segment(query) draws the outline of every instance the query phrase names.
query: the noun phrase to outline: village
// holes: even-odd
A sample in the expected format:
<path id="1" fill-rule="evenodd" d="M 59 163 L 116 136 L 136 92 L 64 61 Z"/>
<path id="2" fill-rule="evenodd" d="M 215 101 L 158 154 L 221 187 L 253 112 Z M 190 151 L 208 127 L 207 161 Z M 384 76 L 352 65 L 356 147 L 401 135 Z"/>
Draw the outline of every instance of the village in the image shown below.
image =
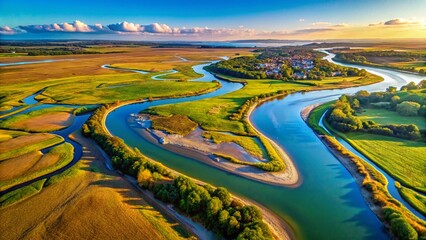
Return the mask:
<path id="1" fill-rule="evenodd" d="M 315 56 L 308 54 L 304 55 L 297 54 L 289 56 L 282 56 L 272 57 L 265 60 L 265 62 L 260 64 L 256 66 L 256 70 L 263 71 L 269 78 L 280 79 L 293 79 L 297 80 L 304 79 L 310 79 L 313 74 L 309 74 L 313 69 L 317 71 L 319 70 L 314 68 L 319 66 L 316 66 Z M 342 76 L 342 71 L 332 71 L 331 74 L 332 77 L 337 76 Z"/>

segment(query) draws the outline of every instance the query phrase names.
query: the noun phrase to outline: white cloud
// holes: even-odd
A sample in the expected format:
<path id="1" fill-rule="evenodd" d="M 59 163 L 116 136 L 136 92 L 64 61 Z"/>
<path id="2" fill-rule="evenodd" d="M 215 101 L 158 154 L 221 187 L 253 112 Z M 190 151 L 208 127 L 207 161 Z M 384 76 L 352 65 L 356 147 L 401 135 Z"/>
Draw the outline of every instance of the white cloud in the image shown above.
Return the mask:
<path id="1" fill-rule="evenodd" d="M 0 25 L 0 34 L 14 34 L 18 32 L 17 30 L 12 28 L 8 26 L 5 26 L 1 27 Z"/>
<path id="2" fill-rule="evenodd" d="M 109 31 L 109 29 L 105 29 L 101 24 L 89 25 L 85 24 L 85 23 L 78 20 L 77 20 L 72 23 L 67 23 L 67 22 L 59 24 L 58 23 L 39 25 L 31 25 L 21 26 L 17 27 L 27 32 L 33 33 L 54 32 L 77 32 L 81 33 L 96 32 Z"/>
<path id="3" fill-rule="evenodd" d="M 425 25 L 425 22 L 418 19 L 410 19 L 396 18 L 383 22 L 374 23 L 367 25 L 370 26 L 416 26 Z"/>

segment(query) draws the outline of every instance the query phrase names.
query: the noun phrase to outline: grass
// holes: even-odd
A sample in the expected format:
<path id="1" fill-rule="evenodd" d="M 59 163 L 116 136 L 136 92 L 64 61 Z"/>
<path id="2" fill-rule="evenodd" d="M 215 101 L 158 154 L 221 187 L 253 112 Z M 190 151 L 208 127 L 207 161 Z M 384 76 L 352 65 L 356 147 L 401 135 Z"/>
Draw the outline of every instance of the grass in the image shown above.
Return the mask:
<path id="1" fill-rule="evenodd" d="M 153 117 L 152 122 L 152 128 L 156 129 L 161 130 L 167 131 L 168 133 L 177 134 L 184 136 L 188 134 L 194 130 L 199 125 L 186 116 L 182 115 L 171 115 L 173 116 L 165 117 Z"/>
<path id="2" fill-rule="evenodd" d="M 0 197 L 0 208 L 3 208 L 10 205 L 17 203 L 26 199 L 38 193 L 42 190 L 43 186 L 46 181 L 46 179 L 42 179 L 29 185 L 10 192 L 1 196 Z"/>
<path id="3" fill-rule="evenodd" d="M 393 209 L 394 212 L 400 216 L 409 224 L 409 228 L 413 227 L 420 236 L 420 239 L 423 239 L 425 235 L 425 222 L 416 217 L 407 209 L 392 197 L 389 193 L 386 187 L 388 183 L 387 179 L 374 167 L 343 147 L 336 139 L 328 135 L 325 135 L 321 138 L 325 145 L 329 147 L 333 153 L 343 164 L 349 164 L 348 169 L 354 171 L 359 178 L 356 178 L 359 185 L 367 190 L 368 194 L 364 196 L 371 200 L 376 207 L 375 213 L 385 222 L 389 225 L 393 233 L 397 234 L 399 230 L 395 231 L 393 222 L 384 213 L 385 209 Z M 319 127 L 318 122 L 313 120 L 314 118 L 318 120 L 323 114 L 327 108 L 318 107 L 311 112 L 308 121 L 308 125 L 321 135 L 321 131 L 317 131 Z M 340 135 L 341 134 L 332 129 L 326 121 L 324 121 L 325 126 L 329 129 Z M 401 230 L 407 230 L 405 228 Z"/>
<path id="4" fill-rule="evenodd" d="M 308 88 L 303 85 L 295 83 L 287 83 L 277 80 L 247 80 L 248 84 L 240 90 L 217 97 L 192 102 L 166 105 L 158 107 L 150 108 L 148 112 L 157 114 L 161 116 L 168 116 L 177 114 L 182 115 L 186 115 L 199 124 L 203 129 L 211 131 L 225 131 L 243 135 L 247 134 L 245 123 L 241 121 L 230 120 L 229 117 L 234 112 L 249 99 L 260 94 L 276 92 L 279 90 L 305 90 Z"/>
<path id="5" fill-rule="evenodd" d="M 357 113 L 357 115 L 362 121 L 372 120 L 379 124 L 385 125 L 390 124 L 413 124 L 417 125 L 420 129 L 426 129 L 426 122 L 424 117 L 417 116 L 415 117 L 400 116 L 397 112 L 384 109 L 363 108 L 363 109 L 362 113 Z"/>
<path id="6" fill-rule="evenodd" d="M 168 79 L 187 80 L 189 80 L 199 78 L 203 76 L 202 74 L 199 74 L 194 71 L 192 67 L 193 66 L 187 66 L 183 65 L 185 66 L 180 66 L 173 68 L 179 72 L 177 73 L 176 73 L 168 75 L 167 76 Z"/>
<path id="7" fill-rule="evenodd" d="M 60 103 L 77 104 L 95 104 L 110 103 L 116 101 L 122 101 L 138 99 L 144 99 L 150 97 L 172 96 L 185 95 L 205 91 L 219 86 L 215 83 L 185 82 L 180 82 L 170 81 L 166 83 L 159 81 L 147 79 L 145 76 L 138 74 L 128 74 L 124 73 L 119 76 L 108 76 L 103 78 L 98 76 L 91 80 L 80 82 L 77 89 L 75 83 L 73 83 L 79 79 L 76 79 L 71 83 L 62 84 L 48 88 L 42 93 Z M 121 84 L 126 83 L 120 87 L 112 88 L 98 88 L 96 87 L 105 82 Z"/>
<path id="8" fill-rule="evenodd" d="M 331 130 L 344 139 L 365 156 L 368 158 L 393 177 L 405 185 L 422 192 L 426 192 L 426 177 L 423 173 L 426 172 L 426 166 L 423 160 L 426 153 L 426 146 L 424 143 L 386 136 L 357 132 L 343 133 L 335 131 L 325 120 L 324 123 L 327 128 Z M 319 120 L 322 115 L 327 109 L 328 103 L 317 108 L 312 112 L 308 119 L 309 125 L 315 130 L 320 133 L 324 133 L 324 130 L 317 130 Z"/>
<path id="9" fill-rule="evenodd" d="M 263 80 L 243 79 L 220 75 L 219 77 L 232 81 L 241 82 L 245 83 L 244 87 L 237 91 L 216 97 L 193 102 L 165 105 L 157 107 L 149 108 L 145 112 L 162 116 L 179 115 L 186 115 L 191 119 L 199 124 L 202 129 L 209 131 L 228 132 L 240 135 L 257 135 L 247 123 L 246 119 L 236 120 L 231 120 L 230 116 L 234 113 L 248 100 L 263 94 L 275 93 L 279 91 L 291 92 L 309 90 L 329 88 L 335 88 L 339 86 L 323 86 L 319 87 L 296 82 L 286 82 L 279 80 L 273 80 L 269 79 Z M 270 159 L 282 159 L 271 144 L 268 140 L 259 138 Z M 369 77 L 366 83 L 371 83 L 372 79 L 377 82 L 383 79 L 379 77 Z M 345 81 L 346 78 L 338 78 L 333 81 Z M 266 163 L 258 163 L 261 165 Z"/>
<path id="10" fill-rule="evenodd" d="M 73 150 L 74 150 L 72 145 L 68 143 L 64 143 L 59 145 L 52 148 L 48 153 L 44 155 L 27 171 L 23 174 L 19 176 L 9 180 L 0 182 L 0 190 L 4 190 L 11 187 L 49 173 L 55 171 L 64 167 L 73 160 Z"/>
<path id="11" fill-rule="evenodd" d="M 365 85 L 370 84 L 378 82 L 378 80 L 377 76 L 368 73 L 366 76 L 344 77 L 326 77 L 325 79 L 321 80 L 301 80 L 297 82 L 303 83 L 307 83 L 311 84 L 315 86 L 328 87 L 344 87 L 348 86 Z"/>
<path id="12" fill-rule="evenodd" d="M 421 142 L 416 142 L 397 138 L 371 134 L 354 132 L 352 133 L 342 134 L 347 141 L 364 155 L 379 166 L 404 185 L 405 185 L 422 192 L 426 192 L 426 175 L 424 174 L 426 171 L 426 166 L 423 159 L 426 154 L 426 145 Z"/>
<path id="13" fill-rule="evenodd" d="M 29 132 L 49 132 L 61 129 L 66 127 L 66 123 L 70 116 L 70 112 L 74 109 L 65 107 L 59 106 L 58 107 L 46 108 L 37 110 L 24 114 L 18 114 L 10 117 L 5 120 L 0 121 L 0 127 L 3 128 L 17 130 L 23 130 Z"/>
<path id="14" fill-rule="evenodd" d="M 223 133 L 217 132 L 207 131 L 203 133 L 203 137 L 210 139 L 214 142 L 214 143 L 219 144 L 223 142 L 231 142 L 235 143 L 239 145 L 245 149 L 251 154 L 256 157 L 261 158 L 263 158 L 264 154 L 264 152 L 260 146 L 259 147 L 259 143 L 254 137 L 242 136 L 234 135 Z"/>
<path id="15" fill-rule="evenodd" d="M 3 160 L 14 157 L 34 151 L 36 151 L 55 145 L 64 141 L 62 137 L 56 135 L 44 133 L 40 133 L 38 134 L 33 134 L 21 136 L 4 141 L 0 142 L 0 161 Z"/>
<path id="16" fill-rule="evenodd" d="M 325 112 L 326 111 L 333 105 L 335 101 L 333 101 L 326 103 L 322 104 L 314 109 L 312 111 L 309 116 L 307 120 L 308 125 L 316 132 L 319 134 L 324 135 L 330 135 L 317 123 L 319 123 L 321 118 Z"/>
<path id="17" fill-rule="evenodd" d="M 29 133 L 21 131 L 17 131 L 11 130 L 0 129 L 0 141 L 3 141 L 8 140 L 15 137 L 20 136 L 28 135 Z"/>
<path id="18" fill-rule="evenodd" d="M 209 88 L 209 83 L 169 83 L 165 85 L 161 81 L 150 82 L 150 78 L 157 73 L 144 75 L 135 73 L 123 72 L 100 68 L 105 64 L 123 66 L 135 64 L 144 65 L 149 64 L 158 71 L 170 70 L 176 67 L 187 66 L 198 64 L 193 62 L 180 62 L 176 55 L 193 60 L 216 60 L 221 56 L 232 56 L 236 53 L 249 54 L 252 49 L 208 49 L 186 48 L 161 48 L 135 47 L 131 46 L 131 51 L 124 53 L 78 55 L 66 56 L 28 56 L 20 57 L 18 61 L 31 61 L 51 59 L 61 60 L 56 62 L 4 67 L 0 68 L 0 73 L 2 77 L 0 81 L 0 107 L 10 108 L 12 106 L 22 106 L 20 100 L 29 95 L 47 87 L 47 95 L 39 95 L 37 99 L 45 97 L 46 101 L 53 101 L 52 98 L 63 103 L 88 104 L 97 104 L 112 102 L 116 100 L 131 100 L 141 98 L 170 95 L 176 95 Z M 95 88 L 103 83 L 104 86 L 122 84 L 124 83 L 132 83 L 131 85 L 117 89 Z M 184 67 L 187 79 L 196 77 L 191 69 Z M 17 62 L 15 57 L 4 57 L 1 62 Z M 120 47 L 113 47 L 120 50 L 124 49 Z M 112 47 L 105 47 L 109 51 Z M 137 68 L 148 70 L 144 68 Z"/>
<path id="19" fill-rule="evenodd" d="M 412 206 L 418 211 L 425 216 L 426 216 L 426 197 L 422 195 L 411 189 L 401 186 L 397 188 L 402 197 Z"/>
<path id="20" fill-rule="evenodd" d="M 408 62 L 394 62 L 390 63 L 391 66 L 407 68 L 411 68 L 414 67 L 414 69 L 418 71 L 422 69 L 426 70 L 426 61 L 412 61 Z"/>

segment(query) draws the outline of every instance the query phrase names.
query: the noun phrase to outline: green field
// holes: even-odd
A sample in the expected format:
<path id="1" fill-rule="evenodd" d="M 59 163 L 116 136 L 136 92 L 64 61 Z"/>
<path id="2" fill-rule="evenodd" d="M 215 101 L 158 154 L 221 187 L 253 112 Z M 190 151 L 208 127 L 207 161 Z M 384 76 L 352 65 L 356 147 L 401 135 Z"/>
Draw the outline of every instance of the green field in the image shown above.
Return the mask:
<path id="1" fill-rule="evenodd" d="M 330 129 L 348 142 L 365 156 L 375 163 L 392 176 L 406 186 L 422 192 L 426 192 L 426 177 L 423 173 L 426 172 L 426 166 L 423 159 L 426 154 L 426 145 L 424 142 L 412 141 L 393 137 L 357 132 L 342 133 L 335 130 L 325 122 L 325 125 Z M 332 103 L 327 103 L 316 108 L 309 117 L 308 121 L 309 125 L 319 133 L 326 134 L 318 125 L 319 120 L 323 113 Z M 395 116 L 400 116 L 395 113 Z"/>
<path id="2" fill-rule="evenodd" d="M 123 101 L 127 100 L 140 99 L 150 97 L 173 96 L 189 94 L 216 87 L 218 85 L 214 83 L 184 82 L 179 82 L 169 81 L 166 83 L 161 81 L 151 80 L 147 76 L 139 74 L 129 74 L 123 73 L 118 76 L 114 75 L 100 76 L 94 76 L 84 81 L 82 77 L 67 79 L 73 82 L 49 87 L 42 93 L 60 103 L 77 104 L 96 104 L 112 102 L 118 100 Z M 75 82 L 80 81 L 77 89 Z M 101 84 L 103 86 L 98 88 Z"/>
<path id="3" fill-rule="evenodd" d="M 152 122 L 152 128 L 156 129 L 161 130 L 167 131 L 168 133 L 177 134 L 184 136 L 188 134 L 194 130 L 198 125 L 198 124 L 193 121 L 186 116 L 182 115 L 172 115 L 174 116 L 162 117 L 153 117 Z"/>
<path id="4" fill-rule="evenodd" d="M 301 80 L 297 82 L 303 83 L 307 83 L 318 86 L 327 87 L 332 87 L 336 88 L 343 87 L 347 87 L 347 85 L 365 85 L 374 83 L 378 82 L 378 77 L 374 75 L 368 73 L 366 76 L 360 76 L 362 77 L 357 76 L 353 77 L 326 77 L 325 79 L 321 80 Z"/>
<path id="5" fill-rule="evenodd" d="M 398 186 L 398 190 L 402 197 L 408 202 L 416 209 L 425 216 L 426 216 L 426 196 L 424 196 L 408 188 L 400 186 L 399 188 Z"/>
<path id="6" fill-rule="evenodd" d="M 254 156 L 259 158 L 263 158 L 265 154 L 264 150 L 259 146 L 259 141 L 255 140 L 257 139 L 253 137 L 234 135 L 224 133 L 209 131 L 203 133 L 203 137 L 208 138 L 206 139 L 211 139 L 214 143 L 219 144 L 223 142 L 233 142 L 239 145 L 245 149 Z"/>
<path id="7" fill-rule="evenodd" d="M 250 98 L 263 94 L 272 93 L 282 90 L 296 91 L 307 90 L 309 87 L 305 85 L 294 83 L 288 83 L 278 80 L 247 80 L 247 84 L 241 89 L 237 91 L 217 97 L 192 102 L 176 104 L 166 105 L 149 109 L 148 112 L 164 116 L 179 114 L 180 115 L 186 115 L 198 123 L 203 129 L 213 131 L 225 131 L 243 135 L 247 134 L 245 123 L 242 121 L 229 120 L 229 116 L 233 113 Z"/>
<path id="8" fill-rule="evenodd" d="M 190 80 L 202 77 L 204 75 L 196 73 L 193 69 L 192 66 L 178 66 L 173 69 L 179 72 L 177 73 L 171 74 L 166 77 L 167 79 L 186 80 Z"/>
<path id="9" fill-rule="evenodd" d="M 46 181 L 46 179 L 42 179 L 29 185 L 10 192 L 1 196 L 0 199 L 0 208 L 2 208 L 18 202 L 30 197 L 38 193 L 42 190 L 43 186 Z"/>
<path id="10" fill-rule="evenodd" d="M 417 125 L 420 129 L 426 129 L 426 121 L 424 117 L 417 116 L 415 117 L 400 116 L 397 112 L 384 109 L 379 109 L 363 108 L 363 109 L 362 113 L 357 113 L 357 115 L 360 119 L 364 121 L 371 120 L 379 124 L 387 125 L 388 124 L 413 124 Z"/>
<path id="11" fill-rule="evenodd" d="M 404 185 L 423 192 L 426 192 L 426 167 L 424 163 L 424 156 L 426 156 L 426 144 L 422 142 L 416 142 L 392 137 L 354 132 L 343 134 L 348 142 L 352 145 L 364 155 L 374 162 Z"/>

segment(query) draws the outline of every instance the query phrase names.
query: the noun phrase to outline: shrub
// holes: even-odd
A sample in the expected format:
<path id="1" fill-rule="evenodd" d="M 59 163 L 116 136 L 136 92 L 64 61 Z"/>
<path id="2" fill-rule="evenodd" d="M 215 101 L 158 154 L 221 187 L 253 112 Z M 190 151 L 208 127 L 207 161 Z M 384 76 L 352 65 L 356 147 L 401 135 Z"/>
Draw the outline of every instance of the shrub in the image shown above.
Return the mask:
<path id="1" fill-rule="evenodd" d="M 397 105 L 396 110 L 400 115 L 405 116 L 416 116 L 418 115 L 418 111 L 420 108 L 420 104 L 416 102 L 413 102 L 405 101 Z"/>

